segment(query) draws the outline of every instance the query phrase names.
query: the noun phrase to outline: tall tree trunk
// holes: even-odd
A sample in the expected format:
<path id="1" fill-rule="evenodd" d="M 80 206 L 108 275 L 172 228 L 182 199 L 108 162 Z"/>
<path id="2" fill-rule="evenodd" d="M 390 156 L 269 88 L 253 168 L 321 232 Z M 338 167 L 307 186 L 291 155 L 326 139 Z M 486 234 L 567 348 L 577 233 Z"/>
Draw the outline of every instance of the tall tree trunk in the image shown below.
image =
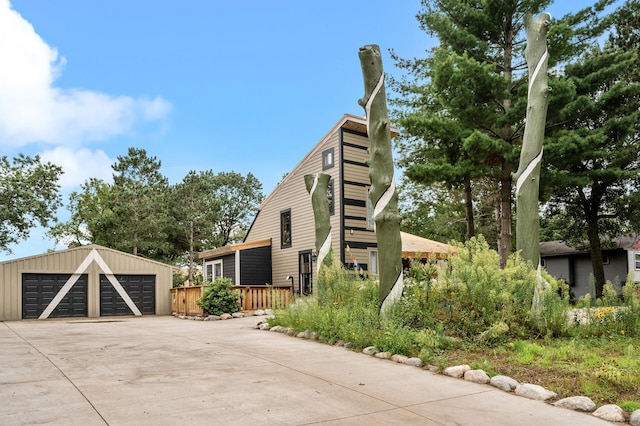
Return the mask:
<path id="1" fill-rule="evenodd" d="M 521 251 L 523 259 L 531 262 L 537 269 L 540 261 L 539 241 L 540 237 L 539 206 L 539 191 L 540 171 L 548 103 L 547 65 L 548 55 L 546 36 L 551 17 L 548 13 L 543 13 L 534 18 L 531 14 L 527 14 L 524 19 L 527 38 L 525 53 L 529 73 L 528 98 L 525 129 L 518 170 L 513 176 L 516 181 L 516 202 L 517 206 L 516 235 L 516 249 Z"/>
<path id="2" fill-rule="evenodd" d="M 194 222 L 190 220 L 189 225 L 189 231 L 190 229 L 189 236 L 189 271 L 188 283 L 190 287 L 194 285 L 193 273 L 194 266 Z"/>
<path id="3" fill-rule="evenodd" d="M 590 245 L 592 267 L 595 280 L 595 297 L 598 298 L 602 297 L 604 284 L 606 280 L 605 278 L 599 228 L 599 221 L 597 208 L 591 209 L 586 206 L 584 206 L 587 222 L 587 232 Z"/>
<path id="4" fill-rule="evenodd" d="M 316 271 L 320 273 L 320 267 L 324 264 L 331 249 L 331 232 L 329 202 L 327 194 L 328 186 L 331 176 L 326 174 L 319 173 L 313 175 L 309 174 L 304 176 L 306 188 L 310 195 L 314 215 L 315 229 L 315 247 L 317 256 L 316 265 Z"/>
<path id="5" fill-rule="evenodd" d="M 471 179 L 467 176 L 464 183 L 465 197 L 465 203 L 466 229 L 466 239 L 469 240 L 475 235 L 475 229 L 474 218 L 473 205 L 472 190 Z"/>
<path id="6" fill-rule="evenodd" d="M 390 125 L 386 101 L 383 66 L 379 46 L 375 45 L 368 45 L 360 48 L 359 53 L 364 82 L 365 93 L 359 104 L 365 108 L 367 123 L 367 133 L 371 144 L 369 164 L 369 174 L 371 182 L 370 199 L 374 206 L 374 212 L 379 262 L 379 286 L 381 305 L 381 311 L 383 315 L 388 307 L 401 297 L 403 290 L 402 246 L 400 232 L 400 215 L 398 209 L 398 199 L 394 177 L 394 165 L 391 146 Z"/>
<path id="7" fill-rule="evenodd" d="M 512 250 L 511 214 L 512 206 L 512 179 L 511 175 L 512 171 L 512 165 L 504 158 L 501 165 L 500 190 L 501 195 L 500 206 L 500 229 L 498 245 L 498 250 L 500 257 L 500 266 L 503 268 L 506 264 L 507 259 Z M 513 70 L 512 66 L 513 28 L 511 17 L 505 24 L 505 42 L 503 64 L 503 77 L 511 83 Z M 509 142 L 512 136 L 512 131 L 511 127 L 507 122 L 502 129 L 502 137 L 505 142 Z M 502 101 L 505 116 L 511 108 L 513 100 L 509 97 Z"/>

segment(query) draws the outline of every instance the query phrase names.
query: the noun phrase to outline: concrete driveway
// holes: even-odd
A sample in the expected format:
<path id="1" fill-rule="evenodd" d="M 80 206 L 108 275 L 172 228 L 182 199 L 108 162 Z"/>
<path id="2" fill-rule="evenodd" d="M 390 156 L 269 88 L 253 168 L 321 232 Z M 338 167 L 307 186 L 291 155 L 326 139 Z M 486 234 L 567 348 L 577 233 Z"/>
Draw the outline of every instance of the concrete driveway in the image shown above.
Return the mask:
<path id="1" fill-rule="evenodd" d="M 489 386 L 470 383 L 319 343 L 254 329 L 259 317 L 210 322 L 192 321 L 159 316 L 141 318 L 29 321 L 0 323 L 0 425 L 31 425 L 35 424 L 82 425 L 256 424 L 267 425 L 335 424 L 508 425 L 596 425 L 609 424 L 590 415 L 578 413 L 508 394 Z"/>

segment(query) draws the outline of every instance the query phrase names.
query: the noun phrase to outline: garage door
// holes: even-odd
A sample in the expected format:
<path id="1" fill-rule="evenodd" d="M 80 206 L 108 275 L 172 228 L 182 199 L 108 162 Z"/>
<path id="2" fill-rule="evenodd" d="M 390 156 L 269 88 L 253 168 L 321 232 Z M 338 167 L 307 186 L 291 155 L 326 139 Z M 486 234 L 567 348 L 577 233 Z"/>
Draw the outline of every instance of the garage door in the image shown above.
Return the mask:
<path id="1" fill-rule="evenodd" d="M 22 275 L 22 318 L 27 319 L 38 318 L 71 276 L 71 274 L 38 274 L 26 273 Z M 85 317 L 88 315 L 87 306 L 88 275 L 83 273 L 49 316 L 49 318 L 76 317 Z"/>
<path id="2" fill-rule="evenodd" d="M 155 314 L 155 275 L 115 275 L 115 277 L 143 315 L 151 314 Z M 130 315 L 134 314 L 104 274 L 100 274 L 100 316 L 109 316 Z"/>

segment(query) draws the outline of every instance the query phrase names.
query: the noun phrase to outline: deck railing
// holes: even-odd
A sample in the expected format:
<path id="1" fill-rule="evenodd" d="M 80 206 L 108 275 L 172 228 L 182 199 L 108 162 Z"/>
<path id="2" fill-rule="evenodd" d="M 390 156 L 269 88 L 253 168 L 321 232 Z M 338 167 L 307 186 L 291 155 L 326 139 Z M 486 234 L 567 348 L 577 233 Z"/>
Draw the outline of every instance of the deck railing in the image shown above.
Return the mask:
<path id="1" fill-rule="evenodd" d="M 294 300 L 291 287 L 253 286 L 246 286 L 234 286 L 233 290 L 238 291 L 241 295 L 241 306 L 242 311 L 253 311 L 261 309 L 277 309 L 285 307 Z M 187 287 L 177 287 L 171 289 L 171 310 L 173 314 L 192 316 L 200 316 L 204 315 L 203 310 L 196 303 L 202 296 L 205 286 L 191 286 Z"/>

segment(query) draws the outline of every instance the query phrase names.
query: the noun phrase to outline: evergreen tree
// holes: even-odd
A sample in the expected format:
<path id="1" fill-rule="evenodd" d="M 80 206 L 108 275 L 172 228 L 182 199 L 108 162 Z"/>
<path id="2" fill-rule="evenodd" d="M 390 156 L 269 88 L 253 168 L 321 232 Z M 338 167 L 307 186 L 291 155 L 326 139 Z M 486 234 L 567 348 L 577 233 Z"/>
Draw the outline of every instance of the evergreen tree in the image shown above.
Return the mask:
<path id="1" fill-rule="evenodd" d="M 167 236 L 167 229 L 170 219 L 168 212 L 168 179 L 160 172 L 161 162 L 154 157 L 149 157 L 144 149 L 129 148 L 127 156 L 118 156 L 117 161 L 113 166 L 113 193 L 114 233 L 117 238 L 113 243 L 113 247 L 120 250 L 130 252 L 135 255 L 141 254 L 152 259 L 162 259 L 172 252 Z"/>
<path id="2" fill-rule="evenodd" d="M 564 215 L 566 232 L 560 232 L 564 240 L 579 246 L 580 239 L 588 241 L 596 285 L 596 297 L 600 297 L 605 281 L 602 253 L 603 239 L 610 239 L 629 229 L 637 214 L 638 192 L 640 185 L 640 84 L 637 71 L 640 64 L 637 50 L 627 45 L 627 40 L 613 36 L 603 50 L 597 46 L 577 61 L 564 67 L 564 84 L 573 91 L 568 101 L 554 108 L 558 111 L 555 125 L 549 130 L 543 160 L 546 165 L 542 178 L 542 185 L 549 200 L 548 213 L 560 212 Z M 613 34 L 618 35 L 630 28 L 618 24 Z"/>

